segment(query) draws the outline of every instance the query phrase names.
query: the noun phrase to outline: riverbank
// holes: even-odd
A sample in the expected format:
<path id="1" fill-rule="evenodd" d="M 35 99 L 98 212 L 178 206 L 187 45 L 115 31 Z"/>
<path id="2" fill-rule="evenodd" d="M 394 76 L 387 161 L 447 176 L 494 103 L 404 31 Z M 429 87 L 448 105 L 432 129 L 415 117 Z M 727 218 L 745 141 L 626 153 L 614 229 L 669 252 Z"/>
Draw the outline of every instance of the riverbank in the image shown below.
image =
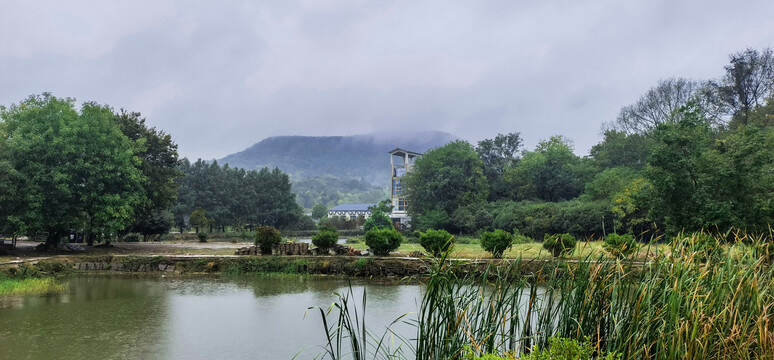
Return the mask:
<path id="1" fill-rule="evenodd" d="M 98 256 L 76 255 L 43 258 L 19 259 L 0 263 L 0 269 L 8 274 L 22 270 L 55 277 L 65 273 L 111 272 L 115 273 L 207 274 L 218 274 L 231 276 L 266 273 L 311 274 L 356 277 L 410 278 L 415 277 L 419 278 L 427 276 L 432 268 L 440 260 L 429 258 L 394 257 L 316 256 L 284 256 L 278 255 L 264 256 L 206 255 L 104 255 Z M 445 261 L 456 268 L 460 274 L 482 274 L 486 271 L 504 273 L 514 273 L 531 274 L 549 271 L 578 262 L 576 260 L 530 259 L 524 260 L 494 259 L 454 259 Z"/>

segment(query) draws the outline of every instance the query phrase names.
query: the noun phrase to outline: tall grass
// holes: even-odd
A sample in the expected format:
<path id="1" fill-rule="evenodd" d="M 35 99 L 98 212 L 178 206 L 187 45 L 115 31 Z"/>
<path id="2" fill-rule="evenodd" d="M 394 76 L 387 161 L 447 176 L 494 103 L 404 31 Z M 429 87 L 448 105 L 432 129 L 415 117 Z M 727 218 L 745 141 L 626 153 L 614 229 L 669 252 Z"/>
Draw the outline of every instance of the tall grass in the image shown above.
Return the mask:
<path id="1" fill-rule="evenodd" d="M 466 272 L 464 266 L 444 257 L 434 264 L 416 319 L 417 338 L 406 342 L 404 349 L 411 350 L 397 355 L 372 346 L 379 338 L 367 335 L 363 313 L 340 312 L 338 322 L 331 327 L 337 335 L 358 336 L 359 342 L 351 344 L 352 349 L 369 347 L 382 358 L 461 359 L 466 355 L 515 353 L 526 354 L 537 345 L 541 348 L 548 347 L 551 336 L 591 341 L 597 354 L 616 353 L 627 359 L 774 359 L 774 275 L 771 264 L 774 251 L 771 234 L 756 237 L 738 233 L 717 235 L 705 234 L 680 235 L 673 242 L 671 252 L 642 265 L 631 260 L 614 260 L 588 257 L 576 263 L 559 263 L 528 274 L 520 274 L 521 260 L 514 261 L 509 266 L 491 267 L 484 274 L 476 275 Z M 331 359 L 360 358 L 344 354 L 331 346 L 327 354 Z"/>
<path id="2" fill-rule="evenodd" d="M 57 282 L 54 278 L 27 278 L 23 279 L 9 278 L 2 278 L 0 281 L 0 296 L 21 296 L 48 295 L 58 293 L 65 290 L 66 286 Z"/>

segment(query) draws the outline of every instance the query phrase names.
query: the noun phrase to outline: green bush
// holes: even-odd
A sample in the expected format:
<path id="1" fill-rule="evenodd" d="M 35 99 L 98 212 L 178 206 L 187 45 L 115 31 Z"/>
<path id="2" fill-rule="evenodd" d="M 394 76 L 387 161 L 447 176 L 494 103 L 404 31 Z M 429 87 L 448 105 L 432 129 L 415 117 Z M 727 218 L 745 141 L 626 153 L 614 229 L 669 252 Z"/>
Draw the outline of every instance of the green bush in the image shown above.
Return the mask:
<path id="1" fill-rule="evenodd" d="M 261 249 L 262 254 L 266 255 L 270 255 L 272 252 L 272 247 L 279 244 L 282 240 L 281 234 L 276 228 L 269 226 L 261 226 L 256 229 L 255 244 L 257 246 Z"/>
<path id="2" fill-rule="evenodd" d="M 492 253 L 493 258 L 501 258 L 505 250 L 506 250 L 512 246 L 513 239 L 513 235 L 501 229 L 498 229 L 493 232 L 485 232 L 481 237 L 481 247 L 486 251 Z"/>
<path id="3" fill-rule="evenodd" d="M 552 234 L 554 235 L 545 234 L 544 237 L 543 247 L 552 253 L 553 257 L 558 257 L 565 256 L 571 254 L 574 250 L 576 246 L 576 242 L 575 237 L 567 233 L 562 234 Z"/>
<path id="4" fill-rule="evenodd" d="M 506 353 L 501 356 L 493 354 L 484 354 L 480 356 L 476 356 L 470 347 L 466 347 L 464 360 L 590 360 L 594 359 L 601 360 L 613 360 L 620 359 L 620 355 L 610 353 L 604 356 L 600 356 L 594 357 L 594 348 L 588 340 L 583 343 L 573 339 L 551 337 L 549 340 L 549 346 L 546 350 L 535 346 L 530 353 L 525 354 L 519 357 L 512 353 Z"/>
<path id="5" fill-rule="evenodd" d="M 398 248 L 402 241 L 403 236 L 396 230 L 394 228 L 390 229 L 384 229 L 374 228 L 365 233 L 365 243 L 375 255 L 389 255 L 390 252 Z"/>
<path id="6" fill-rule="evenodd" d="M 419 243 L 425 250 L 437 257 L 452 247 L 454 243 L 454 238 L 451 234 L 444 230 L 434 230 L 430 229 L 425 232 L 419 234 Z"/>
<path id="7" fill-rule="evenodd" d="M 323 252 L 327 252 L 337 244 L 339 236 L 338 232 L 335 228 L 329 227 L 323 227 L 317 234 L 312 237 L 312 243 L 316 246 Z"/>
<path id="8" fill-rule="evenodd" d="M 637 248 L 637 243 L 633 236 L 629 234 L 620 235 L 613 233 L 614 234 L 609 234 L 605 237 L 603 246 L 606 251 L 616 258 L 622 259 L 632 254 Z"/>
<path id="9" fill-rule="evenodd" d="M 360 244 L 362 241 L 357 237 L 350 237 L 345 240 L 346 244 Z"/>
<path id="10" fill-rule="evenodd" d="M 200 242 L 207 242 L 208 238 L 208 234 L 204 232 L 200 232 L 196 234 L 199 241 Z"/>
<path id="11" fill-rule="evenodd" d="M 123 237 L 123 242 L 139 242 L 140 238 L 139 234 L 134 233 L 130 233 Z"/>
<path id="12" fill-rule="evenodd" d="M 386 214 L 381 211 L 377 209 L 373 211 L 372 215 L 367 219 L 363 225 L 363 230 L 366 232 L 374 228 L 385 229 L 394 229 L 394 225 L 392 223 L 390 219 Z"/>

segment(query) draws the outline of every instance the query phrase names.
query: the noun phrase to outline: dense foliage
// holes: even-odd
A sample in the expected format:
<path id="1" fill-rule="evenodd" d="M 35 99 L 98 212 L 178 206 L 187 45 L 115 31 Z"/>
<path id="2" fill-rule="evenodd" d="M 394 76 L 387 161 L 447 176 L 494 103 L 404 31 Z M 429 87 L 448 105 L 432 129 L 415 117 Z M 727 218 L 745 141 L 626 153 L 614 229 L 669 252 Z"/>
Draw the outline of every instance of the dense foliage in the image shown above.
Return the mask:
<path id="1" fill-rule="evenodd" d="M 372 215 L 367 219 L 365 221 L 363 225 L 363 230 L 366 232 L 370 230 L 375 228 L 382 229 L 393 229 L 394 226 L 389 217 L 385 213 L 378 209 L 372 210 Z"/>
<path id="2" fill-rule="evenodd" d="M 623 107 L 617 119 L 608 125 L 602 141 L 592 147 L 588 157 L 577 156 L 569 138 L 555 136 L 538 143 L 533 150 L 521 149 L 523 142 L 519 133 L 502 134 L 479 142 L 476 148 L 463 141 L 456 141 L 430 151 L 417 161 L 405 184 L 412 224 L 416 230 L 443 229 L 453 233 L 475 234 L 496 229 L 517 232 L 536 240 L 543 239 L 546 234 L 568 233 L 579 238 L 599 238 L 608 233 L 626 233 L 647 239 L 704 229 L 720 233 L 739 227 L 750 233 L 764 233 L 774 221 L 774 55 L 770 48 L 762 51 L 749 49 L 731 56 L 724 76 L 716 80 L 702 81 L 679 79 L 662 80 L 633 104 Z"/>
<path id="3" fill-rule="evenodd" d="M 398 231 L 393 228 L 373 228 L 365 233 L 365 243 L 375 255 L 381 255 L 386 256 L 392 251 L 396 250 L 400 245 L 402 243 L 403 237 Z"/>
<path id="4" fill-rule="evenodd" d="M 481 237 L 481 247 L 486 251 L 492 253 L 493 258 L 501 258 L 504 252 L 511 247 L 514 239 L 512 234 L 500 229 L 497 229 L 492 232 L 484 232 Z"/>
<path id="5" fill-rule="evenodd" d="M 339 238 L 339 234 L 337 229 L 332 226 L 321 226 L 319 232 L 312 237 L 312 244 L 319 248 L 324 252 L 326 252 L 337 244 Z"/>
<path id="6" fill-rule="evenodd" d="M 568 255 L 572 253 L 575 249 L 577 242 L 574 236 L 565 232 L 564 234 L 544 234 L 543 246 L 545 249 L 551 252 L 553 256 L 560 257 Z"/>
<path id="7" fill-rule="evenodd" d="M 419 243 L 426 251 L 430 252 L 433 256 L 437 257 L 451 248 L 454 244 L 453 240 L 454 240 L 453 236 L 445 230 L 437 230 L 429 229 L 426 231 L 419 234 Z"/>
<path id="8" fill-rule="evenodd" d="M 282 237 L 280 231 L 273 227 L 269 226 L 261 226 L 256 229 L 255 241 L 255 245 L 259 247 L 263 255 L 272 255 L 272 247 L 278 245 L 282 241 Z"/>
<path id="9" fill-rule="evenodd" d="M 227 165 L 221 166 L 215 161 L 209 163 L 200 159 L 192 164 L 184 158 L 180 166 L 182 172 L 185 176 L 180 181 L 178 201 L 174 209 L 176 224 L 184 226 L 186 218 L 195 208 L 201 207 L 212 220 L 211 227 L 223 229 L 227 226 L 240 228 L 248 224 L 272 226 L 279 228 L 292 228 L 304 217 L 302 209 L 296 203 L 288 175 L 277 169 L 246 170 L 238 168 L 232 168 Z"/>
<path id="10" fill-rule="evenodd" d="M 621 235 L 613 233 L 614 234 L 608 234 L 604 239 L 604 249 L 613 256 L 619 258 L 625 258 L 637 250 L 638 243 L 631 234 L 625 234 Z"/>
<path id="11" fill-rule="evenodd" d="M 143 185 L 149 181 L 140 168 L 143 163 L 136 155 L 143 150 L 123 134 L 114 122 L 114 114 L 110 108 L 90 102 L 84 103 L 79 111 L 75 109 L 75 100 L 57 98 L 49 94 L 33 96 L 0 111 L 3 135 L 0 139 L 0 166 L 4 169 L 0 182 L 10 186 L 1 190 L 3 202 L 0 206 L 0 230 L 14 234 L 33 234 L 41 230 L 48 233 L 47 244 L 50 248 L 58 245 L 64 235 L 71 229 L 83 230 L 108 239 L 135 221 L 135 209 L 151 202 Z"/>

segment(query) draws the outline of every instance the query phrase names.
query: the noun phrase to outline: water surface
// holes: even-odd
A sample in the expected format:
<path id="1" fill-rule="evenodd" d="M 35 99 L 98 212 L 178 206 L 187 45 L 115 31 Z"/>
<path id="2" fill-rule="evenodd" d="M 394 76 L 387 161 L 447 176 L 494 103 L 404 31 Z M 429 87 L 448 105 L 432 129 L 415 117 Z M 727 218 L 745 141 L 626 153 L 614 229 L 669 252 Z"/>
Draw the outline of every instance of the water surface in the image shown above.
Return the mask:
<path id="1" fill-rule="evenodd" d="M 69 292 L 50 297 L 0 298 L 0 359 L 290 359 L 301 352 L 297 359 L 311 359 L 321 352 L 325 339 L 319 310 L 312 310 L 304 317 L 310 305 L 327 309 L 336 299 L 334 292 L 342 293 L 348 289 L 347 281 L 296 276 L 278 276 L 235 280 L 211 277 L 163 277 L 145 278 L 119 277 L 79 277 L 69 280 Z M 419 285 L 385 285 L 357 282 L 352 284 L 359 304 L 364 288 L 368 295 L 367 325 L 380 334 L 386 325 L 405 313 L 416 311 L 421 296 Z M 414 330 L 403 323 L 397 330 L 405 336 L 413 337 Z"/>

